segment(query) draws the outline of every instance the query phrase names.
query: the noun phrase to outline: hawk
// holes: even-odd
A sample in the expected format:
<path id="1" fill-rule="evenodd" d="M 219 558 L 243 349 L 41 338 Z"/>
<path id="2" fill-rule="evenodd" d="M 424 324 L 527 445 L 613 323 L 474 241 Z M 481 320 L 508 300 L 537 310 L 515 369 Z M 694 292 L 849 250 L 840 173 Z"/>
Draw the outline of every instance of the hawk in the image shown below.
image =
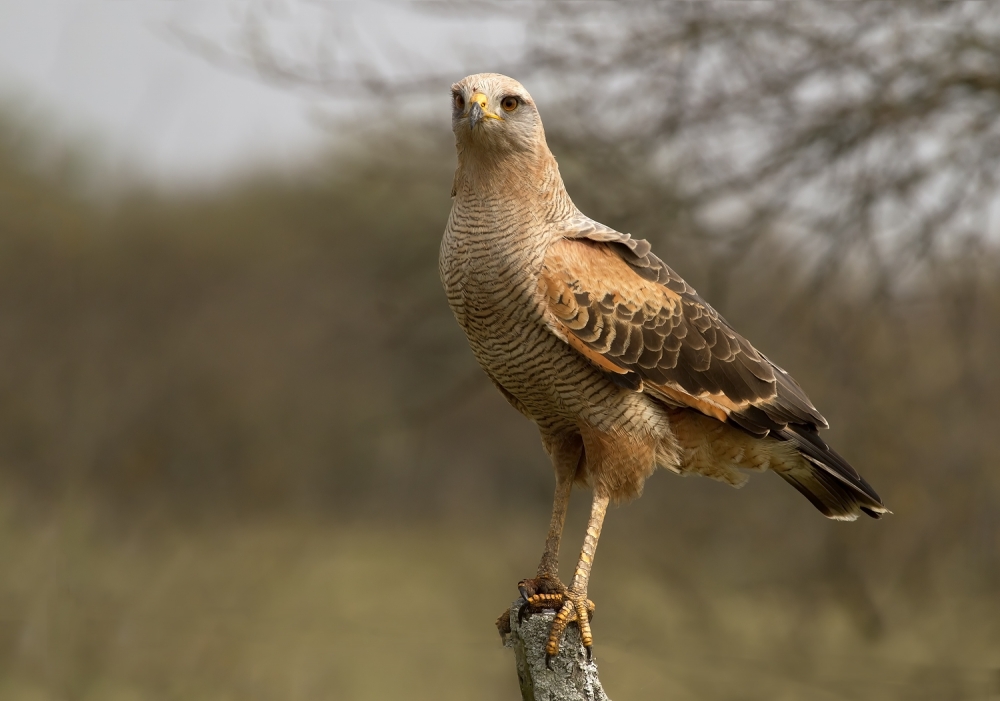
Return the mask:
<path id="1" fill-rule="evenodd" d="M 595 551 L 609 501 L 629 501 L 641 494 L 645 480 L 660 466 L 678 474 L 699 474 L 737 486 L 747 480 L 743 470 L 776 472 L 830 519 L 855 520 L 861 513 L 876 518 L 887 511 L 878 495 L 850 464 L 823 441 L 818 431 L 829 426 L 795 380 L 747 341 L 681 277 L 652 253 L 650 244 L 588 218 L 572 202 L 547 144 L 536 104 L 521 84 L 504 75 L 487 73 L 469 76 L 452 86 L 452 123 L 459 158 L 452 191 L 453 203 L 440 249 L 439 269 L 449 304 L 479 364 L 511 405 L 535 423 L 554 469 L 556 486 L 550 526 L 536 576 L 519 583 L 528 610 L 557 609 L 546 647 L 547 660 L 558 652 L 561 632 L 576 619 L 589 655 L 592 646 L 587 589 Z M 593 502 L 582 549 L 571 584 L 567 588 L 558 578 L 558 553 L 572 485 L 590 487 Z"/>

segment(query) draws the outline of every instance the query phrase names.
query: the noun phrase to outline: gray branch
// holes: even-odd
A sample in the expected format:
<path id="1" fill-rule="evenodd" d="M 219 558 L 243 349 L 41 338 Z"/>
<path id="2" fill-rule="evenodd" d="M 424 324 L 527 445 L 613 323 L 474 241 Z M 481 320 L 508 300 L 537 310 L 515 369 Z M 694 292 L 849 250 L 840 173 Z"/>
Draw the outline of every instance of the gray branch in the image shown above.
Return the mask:
<path id="1" fill-rule="evenodd" d="M 559 654 L 551 660 L 551 669 L 547 668 L 545 662 L 545 649 L 550 627 L 555 616 L 554 612 L 545 612 L 532 615 L 520 624 L 516 618 L 523 599 L 519 598 L 513 602 L 509 612 L 509 622 L 504 615 L 497 623 L 505 647 L 514 649 L 516 666 L 523 701 L 610 701 L 604 692 L 599 679 L 597 665 L 593 660 L 588 661 L 585 649 L 582 645 L 578 626 L 572 622 L 563 634 Z"/>

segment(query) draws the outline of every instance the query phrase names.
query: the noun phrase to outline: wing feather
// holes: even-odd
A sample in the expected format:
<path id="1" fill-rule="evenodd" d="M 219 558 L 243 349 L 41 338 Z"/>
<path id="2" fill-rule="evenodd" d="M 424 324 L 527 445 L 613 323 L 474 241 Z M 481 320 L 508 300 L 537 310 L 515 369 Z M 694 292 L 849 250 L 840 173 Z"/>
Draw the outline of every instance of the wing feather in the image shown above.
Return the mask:
<path id="1" fill-rule="evenodd" d="M 865 511 L 873 515 L 886 511 L 877 495 L 849 464 L 820 439 L 816 430 L 828 424 L 792 377 L 757 350 L 679 276 L 652 253 L 650 245 L 579 215 L 547 251 L 538 288 L 547 305 L 547 323 L 552 330 L 624 388 L 647 392 L 670 405 L 689 408 L 755 435 L 793 442 L 802 454 L 824 471 L 828 478 L 787 477 L 800 491 L 810 485 L 817 491 L 832 478 L 842 484 Z M 840 512 L 835 504 L 827 510 Z"/>
<path id="2" fill-rule="evenodd" d="M 548 250 L 540 283 L 548 306 L 550 325 L 601 368 L 618 374 L 635 373 L 648 385 L 669 389 L 673 399 L 687 395 L 697 407 L 713 406 L 712 415 L 721 407 L 727 413 L 773 401 L 796 392 L 778 391 L 778 376 L 770 362 L 735 331 L 679 277 L 648 252 L 648 244 L 629 239 L 636 249 L 618 244 L 639 260 L 637 252 L 646 254 L 641 258 L 646 270 L 669 270 L 655 277 L 674 282 L 671 287 L 638 274 L 608 241 L 575 238 L 558 240 Z M 773 413 L 780 415 L 805 413 L 797 419 L 812 423 L 823 420 L 806 400 L 789 402 L 788 408 L 776 406 Z M 609 238 L 608 230 L 601 230 L 600 239 Z"/>

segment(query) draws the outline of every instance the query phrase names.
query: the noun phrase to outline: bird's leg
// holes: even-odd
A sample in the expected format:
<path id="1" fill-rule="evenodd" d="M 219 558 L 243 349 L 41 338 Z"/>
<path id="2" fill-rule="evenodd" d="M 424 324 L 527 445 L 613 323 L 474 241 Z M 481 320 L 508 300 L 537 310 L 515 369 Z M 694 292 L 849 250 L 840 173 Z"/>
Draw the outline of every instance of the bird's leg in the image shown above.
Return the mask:
<path id="1" fill-rule="evenodd" d="M 573 480 L 572 476 L 560 475 L 557 480 L 553 503 L 553 508 L 544 549 L 537 571 L 537 578 L 545 577 L 558 579 L 558 564 L 560 545 L 570 498 Z"/>
<path id="2" fill-rule="evenodd" d="M 565 472 L 558 472 L 551 519 L 544 549 L 535 578 L 522 580 L 518 584 L 518 588 L 525 602 L 521 607 L 518 617 L 522 621 L 527 612 L 536 612 L 546 609 L 557 609 L 562 606 L 567 589 L 558 577 L 558 562 L 560 545 L 573 482 L 573 475 Z"/>
<path id="3" fill-rule="evenodd" d="M 587 600 L 586 594 L 596 549 L 609 501 L 608 496 L 599 494 L 595 491 L 583 546 L 571 586 L 565 594 L 565 599 L 552 624 L 546 646 L 546 665 L 558 653 L 560 637 L 569 622 L 575 618 L 580 626 L 581 639 L 589 658 L 592 652 L 593 639 L 590 627 L 590 615 L 593 609 L 593 604 Z"/>

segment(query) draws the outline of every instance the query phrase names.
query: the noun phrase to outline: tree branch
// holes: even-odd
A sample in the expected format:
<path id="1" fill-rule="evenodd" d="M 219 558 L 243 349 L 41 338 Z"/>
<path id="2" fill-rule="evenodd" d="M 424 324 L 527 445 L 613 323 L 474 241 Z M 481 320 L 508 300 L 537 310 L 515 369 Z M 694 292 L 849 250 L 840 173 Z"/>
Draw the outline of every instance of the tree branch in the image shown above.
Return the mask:
<path id="1" fill-rule="evenodd" d="M 551 662 L 551 669 L 547 668 L 545 662 L 545 647 L 555 612 L 546 612 L 532 615 L 519 624 L 517 617 L 518 611 L 525 600 L 519 597 L 511 606 L 510 610 L 496 622 L 505 646 L 514 650 L 516 667 L 523 701 L 610 701 L 604 692 L 599 679 L 597 665 L 593 660 L 588 661 L 586 652 L 581 642 L 578 626 L 572 623 L 566 628 L 561 641 L 560 652 Z"/>

